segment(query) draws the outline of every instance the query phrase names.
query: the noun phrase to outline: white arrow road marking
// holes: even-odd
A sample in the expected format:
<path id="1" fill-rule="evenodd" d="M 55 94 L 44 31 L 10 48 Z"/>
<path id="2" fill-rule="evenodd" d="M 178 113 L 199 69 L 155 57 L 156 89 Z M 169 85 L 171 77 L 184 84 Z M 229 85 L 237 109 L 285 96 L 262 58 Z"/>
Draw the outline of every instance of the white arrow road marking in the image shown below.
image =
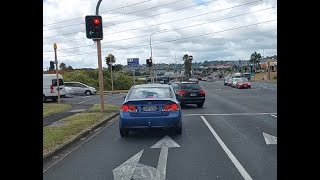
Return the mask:
<path id="1" fill-rule="evenodd" d="M 114 180 L 130 180 L 141 157 L 143 153 L 143 150 L 140 151 L 140 152 L 135 155 L 119 166 L 113 170 Z"/>
<path id="2" fill-rule="evenodd" d="M 266 144 L 277 144 L 277 137 L 273 136 L 263 132 L 263 134 Z"/>
<path id="3" fill-rule="evenodd" d="M 217 140 L 220 145 L 226 153 L 235 166 L 238 170 L 242 176 L 245 180 L 252 180 L 251 176 L 248 173 L 236 158 L 224 143 L 219 136 L 207 121 L 203 116 L 200 116 L 211 132 Z"/>
<path id="4" fill-rule="evenodd" d="M 157 169 L 159 171 L 160 175 L 160 180 L 165 180 L 166 176 L 166 168 L 168 152 L 168 149 L 174 147 L 182 147 L 179 145 L 173 140 L 168 136 L 165 136 L 165 137 L 152 146 L 151 148 L 161 148 L 161 150 L 158 162 Z"/>
<path id="5" fill-rule="evenodd" d="M 132 179 L 137 180 L 159 180 L 160 178 L 160 174 L 158 170 L 156 168 L 142 164 L 138 163 L 133 174 Z"/>
<path id="6" fill-rule="evenodd" d="M 153 167 L 138 163 L 143 153 L 143 150 L 138 153 L 122 164 L 113 170 L 113 172 L 114 180 L 132 180 L 130 179 L 139 180 L 165 180 L 166 176 L 166 168 L 168 152 L 168 149 L 174 147 L 180 147 L 180 145 L 178 144 L 168 136 L 166 136 L 163 138 L 151 147 L 149 148 L 161 148 L 160 156 L 159 157 L 157 169 Z"/>
<path id="7" fill-rule="evenodd" d="M 277 115 L 271 114 L 270 115 L 272 116 L 276 118 L 277 118 Z"/>

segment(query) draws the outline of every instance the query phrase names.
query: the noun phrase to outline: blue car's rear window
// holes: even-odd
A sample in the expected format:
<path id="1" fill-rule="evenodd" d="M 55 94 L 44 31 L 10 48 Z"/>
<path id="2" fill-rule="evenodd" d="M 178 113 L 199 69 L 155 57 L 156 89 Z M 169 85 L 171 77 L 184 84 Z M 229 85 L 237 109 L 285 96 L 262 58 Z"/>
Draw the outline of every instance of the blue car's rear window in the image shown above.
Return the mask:
<path id="1" fill-rule="evenodd" d="M 166 87 L 138 87 L 140 88 L 135 88 L 131 89 L 131 90 L 128 95 L 128 99 L 138 99 L 153 98 L 157 99 L 158 98 L 173 98 L 173 93 L 172 93 L 170 88 Z"/>

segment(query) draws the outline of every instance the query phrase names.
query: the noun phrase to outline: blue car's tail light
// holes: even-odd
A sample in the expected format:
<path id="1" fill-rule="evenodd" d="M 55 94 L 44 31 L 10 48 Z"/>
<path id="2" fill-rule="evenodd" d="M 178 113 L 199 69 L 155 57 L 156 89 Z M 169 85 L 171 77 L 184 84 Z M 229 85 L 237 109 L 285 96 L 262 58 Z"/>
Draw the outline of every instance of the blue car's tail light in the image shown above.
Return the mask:
<path id="1" fill-rule="evenodd" d="M 121 111 L 124 112 L 137 112 L 137 110 L 136 106 L 132 105 L 129 105 L 125 104 L 123 105 L 122 106 Z"/>
<path id="2" fill-rule="evenodd" d="M 171 103 L 173 104 L 167 104 L 163 106 L 162 111 L 178 111 L 179 110 L 179 106 L 175 103 Z"/>

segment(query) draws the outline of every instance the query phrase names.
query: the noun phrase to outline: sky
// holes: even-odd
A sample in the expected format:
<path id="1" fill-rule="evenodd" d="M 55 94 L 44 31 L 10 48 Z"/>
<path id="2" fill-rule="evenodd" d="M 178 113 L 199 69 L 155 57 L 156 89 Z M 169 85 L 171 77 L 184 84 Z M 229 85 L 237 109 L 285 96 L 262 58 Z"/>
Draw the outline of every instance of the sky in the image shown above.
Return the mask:
<path id="1" fill-rule="evenodd" d="M 103 0 L 100 5 L 99 12 L 103 19 L 104 37 L 101 41 L 103 66 L 107 66 L 104 59 L 110 52 L 116 57 L 116 64 L 127 65 L 127 58 L 139 58 L 139 63 L 144 64 L 151 55 L 150 44 L 151 39 L 153 58 L 153 63 L 180 63 L 184 54 L 192 55 L 194 63 L 215 60 L 248 60 L 253 52 L 257 52 L 265 56 L 272 56 L 277 54 L 277 0 L 152 0 Z M 54 53 L 53 44 L 57 42 L 57 57 L 59 63 L 64 62 L 67 66 L 70 65 L 74 68 L 98 68 L 97 51 L 97 45 L 91 40 L 86 38 L 84 16 L 89 15 L 94 15 L 98 0 L 45 0 L 43 4 L 44 19 L 43 26 L 43 67 L 49 67 L 49 62 L 54 60 Z"/>

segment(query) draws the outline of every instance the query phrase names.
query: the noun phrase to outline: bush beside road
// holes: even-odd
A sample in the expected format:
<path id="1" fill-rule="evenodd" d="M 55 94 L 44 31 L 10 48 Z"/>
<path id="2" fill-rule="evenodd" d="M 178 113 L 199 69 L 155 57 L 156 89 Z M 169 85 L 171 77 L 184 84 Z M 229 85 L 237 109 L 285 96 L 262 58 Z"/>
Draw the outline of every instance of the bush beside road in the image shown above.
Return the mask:
<path id="1" fill-rule="evenodd" d="M 43 118 L 44 118 L 52 114 L 58 113 L 66 110 L 72 107 L 71 106 L 71 105 L 66 104 L 50 103 L 43 103 Z"/>
<path id="2" fill-rule="evenodd" d="M 96 105 L 87 112 L 78 113 L 63 119 L 58 122 L 51 125 L 43 128 L 43 154 L 44 156 L 48 154 L 66 144 L 76 137 L 100 123 L 106 120 L 106 119 L 119 111 L 119 107 L 107 104 L 106 103 L 105 108 L 106 109 L 104 113 L 99 112 L 99 105 Z"/>

